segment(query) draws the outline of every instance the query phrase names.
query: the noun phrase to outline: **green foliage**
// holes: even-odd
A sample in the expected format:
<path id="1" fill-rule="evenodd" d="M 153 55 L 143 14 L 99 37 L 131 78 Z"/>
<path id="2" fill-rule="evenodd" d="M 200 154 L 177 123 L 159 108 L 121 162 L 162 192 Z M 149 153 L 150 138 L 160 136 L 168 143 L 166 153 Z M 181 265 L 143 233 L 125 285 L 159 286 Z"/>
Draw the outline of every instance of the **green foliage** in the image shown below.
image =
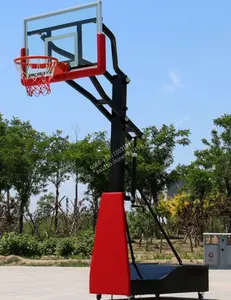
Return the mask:
<path id="1" fill-rule="evenodd" d="M 172 125 L 168 126 L 164 125 L 158 130 L 154 125 L 144 129 L 145 142 L 138 141 L 138 150 L 137 173 L 137 182 L 139 186 L 143 188 L 147 196 L 155 201 L 158 201 L 158 198 L 166 185 L 169 185 L 174 179 L 169 172 L 169 168 L 174 161 L 174 151 L 177 145 L 187 146 L 190 142 L 189 138 L 190 130 L 178 130 Z M 131 160 L 131 154 L 130 157 Z"/>
<path id="2" fill-rule="evenodd" d="M 88 258 L 91 256 L 94 238 L 94 232 L 90 230 L 86 230 L 79 233 L 77 237 L 61 238 L 53 238 L 55 237 L 44 239 L 43 241 L 39 241 L 31 235 L 27 234 L 20 234 L 12 233 L 4 234 L 0 239 L 0 254 L 5 256 L 14 255 L 25 257 L 46 256 L 55 256 L 62 257 L 69 258 L 67 257 L 77 256 L 81 258 Z"/>
<path id="3" fill-rule="evenodd" d="M 55 204 L 55 195 L 52 193 L 48 193 L 50 194 L 46 194 L 41 197 L 40 198 L 37 202 L 37 205 L 35 213 L 37 219 L 43 219 L 47 218 L 52 214 L 50 213 L 54 210 Z"/>
<path id="4" fill-rule="evenodd" d="M 56 251 L 58 240 L 57 238 L 50 238 L 43 240 L 43 242 L 41 243 L 40 250 L 42 255 L 44 256 L 48 256 L 55 255 L 56 253 Z"/>
<path id="5" fill-rule="evenodd" d="M 62 131 L 58 129 L 55 133 L 48 137 L 47 138 L 47 143 L 49 144 L 46 158 L 47 162 L 47 170 L 50 182 L 54 184 L 56 188 L 60 187 L 62 183 L 69 179 L 69 177 L 68 173 L 70 170 L 69 165 L 68 165 L 66 156 L 70 145 L 68 136 L 63 137 L 62 135 Z"/>
<path id="6" fill-rule="evenodd" d="M 82 258 L 88 258 L 91 256 L 93 247 L 94 237 L 94 232 L 91 230 L 86 230 L 81 232 L 80 232 L 77 237 L 75 245 L 75 249 L 74 254 Z"/>
<path id="7" fill-rule="evenodd" d="M 38 255 L 57 255 L 67 257 L 75 256 L 86 258 L 91 256 L 94 234 L 89 228 L 95 227 L 97 217 L 99 200 L 102 193 L 108 190 L 108 179 L 110 164 L 110 142 L 106 132 L 95 132 L 82 139 L 71 142 L 68 136 L 63 136 L 60 130 L 51 135 L 36 131 L 29 122 L 20 121 L 17 117 L 6 121 L 0 113 L 0 232 L 13 231 L 19 222 L 19 232 L 23 231 L 22 225 L 26 224 L 26 232 L 34 234 L 42 238 L 54 236 L 39 242 L 30 235 L 4 234 L 0 241 L 0 254 L 6 255 L 11 254 L 32 257 Z M 226 231 L 231 231 L 231 115 L 226 114 L 215 119 L 210 139 L 201 139 L 205 149 L 195 150 L 195 160 L 187 166 L 180 165 L 170 171 L 174 162 L 174 153 L 179 146 L 185 146 L 189 145 L 190 130 L 178 130 L 172 125 L 164 125 L 159 128 L 152 126 L 144 129 L 144 141 L 138 140 L 137 177 L 137 184 L 143 191 L 161 220 L 167 220 L 164 226 L 170 234 L 190 236 L 192 243 L 196 242 L 191 239 L 201 237 L 203 232 L 211 227 Z M 155 225 L 151 216 L 147 211 L 133 210 L 127 214 L 132 237 L 141 241 L 157 237 L 158 229 Z M 75 205 L 75 211 L 69 207 L 65 210 L 60 199 L 65 199 L 65 195 L 60 195 L 60 188 L 63 183 L 70 178 L 70 174 L 75 177 L 75 183 L 85 184 L 87 190 L 83 199 L 69 199 L 69 205 Z M 164 189 L 179 180 L 185 184 L 181 191 L 172 199 L 162 200 Z M 31 196 L 38 194 L 43 193 L 38 202 L 36 212 L 32 215 L 28 210 Z M 131 164 L 133 149 L 132 143 L 128 143 L 126 149 L 126 161 Z M 130 193 L 131 187 L 130 176 L 126 175 L 126 191 Z M 51 182 L 55 187 L 55 195 L 47 190 Z M 123 150 L 119 149 L 113 155 L 123 154 Z M 16 196 L 12 197 L 11 190 L 16 191 Z M 76 184 L 75 195 L 78 195 L 78 188 Z M 27 219 L 23 224 L 23 217 Z"/>
<path id="8" fill-rule="evenodd" d="M 133 211 L 127 213 L 127 217 L 130 230 L 131 237 L 135 239 L 140 239 L 149 237 L 153 234 L 154 228 L 155 225 L 152 217 L 149 212 L 143 212 L 140 210 L 131 210 Z"/>
<path id="9" fill-rule="evenodd" d="M 69 257 L 74 254 L 75 249 L 75 245 L 74 240 L 73 238 L 59 238 L 58 241 L 56 250 L 56 254 L 59 256 L 64 257 Z"/>
<path id="10" fill-rule="evenodd" d="M 79 173 L 79 181 L 84 184 L 88 184 L 88 189 L 95 192 L 99 196 L 108 189 L 108 179 L 110 152 L 110 144 L 106 132 L 96 132 L 89 135 L 82 140 L 76 142 L 72 144 L 67 155 L 71 168 L 73 174 Z"/>
<path id="11" fill-rule="evenodd" d="M 3 236 L 0 240 L 0 255 L 6 255 L 4 256 L 11 255 L 15 255 L 25 257 L 32 257 L 40 255 L 39 244 L 38 240 L 34 237 L 30 235 L 26 234 L 21 234 L 19 235 L 14 233 L 4 234 Z"/>
<path id="12" fill-rule="evenodd" d="M 6 169 L 5 175 L 8 177 L 9 187 L 13 187 L 17 193 L 17 198 L 20 202 L 19 213 L 19 232 L 21 233 L 23 229 L 23 216 L 25 207 L 29 204 L 29 200 L 32 195 L 36 195 L 42 191 L 43 191 L 47 183 L 47 179 L 45 171 L 45 154 L 47 145 L 44 139 L 45 135 L 34 130 L 30 123 L 31 122 L 22 122 L 17 117 L 8 122 L 4 137 L 2 140 L 2 146 L 1 150 L 2 162 Z"/>
<path id="13" fill-rule="evenodd" d="M 93 246 L 94 236 L 94 232 L 90 230 L 86 230 L 81 232 L 80 232 L 77 237 L 73 238 L 62 238 L 58 239 L 57 247 L 56 250 L 56 254 L 60 256 L 65 257 L 76 256 L 82 258 L 89 258 L 91 255 Z"/>
<path id="14" fill-rule="evenodd" d="M 231 115 L 226 115 L 226 114 L 218 118 L 214 119 L 214 124 L 216 127 L 211 132 L 211 140 L 209 141 L 206 139 L 201 139 L 206 148 L 202 150 L 195 151 L 196 160 L 195 163 L 209 171 L 211 171 L 213 175 L 213 189 L 221 193 L 230 197 L 231 195 L 231 132 Z"/>

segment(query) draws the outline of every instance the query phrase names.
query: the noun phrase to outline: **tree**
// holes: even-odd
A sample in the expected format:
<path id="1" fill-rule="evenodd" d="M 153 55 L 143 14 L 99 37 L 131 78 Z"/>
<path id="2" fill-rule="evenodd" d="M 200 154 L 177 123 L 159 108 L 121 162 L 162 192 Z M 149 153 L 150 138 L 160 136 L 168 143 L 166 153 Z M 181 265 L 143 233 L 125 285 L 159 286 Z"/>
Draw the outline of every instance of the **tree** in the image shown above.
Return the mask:
<path id="1" fill-rule="evenodd" d="M 198 231 L 198 236 L 201 242 L 203 239 L 203 234 L 207 225 L 209 218 L 207 210 L 205 210 L 204 202 L 210 198 L 212 194 L 213 188 L 213 173 L 197 166 L 196 161 L 188 167 L 187 172 L 184 178 L 185 184 L 182 190 L 186 191 L 187 194 L 190 195 L 191 202 L 197 201 L 197 206 L 196 208 L 198 216 L 198 224 L 201 224 L 196 227 Z"/>
<path id="2" fill-rule="evenodd" d="M 36 218 L 37 220 L 41 220 L 50 218 L 52 211 L 54 211 L 55 207 L 55 195 L 52 193 L 47 193 L 49 194 L 45 194 L 42 196 L 40 198 L 37 202 L 35 213 Z"/>
<path id="3" fill-rule="evenodd" d="M 59 200 L 60 188 L 63 183 L 70 178 L 69 171 L 71 170 L 67 161 L 67 152 L 69 148 L 70 144 L 68 140 L 68 136 L 62 137 L 62 130 L 58 130 L 51 136 L 49 136 L 47 141 L 49 145 L 47 153 L 47 171 L 49 175 L 49 180 L 55 187 L 55 231 L 57 231 L 58 227 Z"/>
<path id="4" fill-rule="evenodd" d="M 95 228 L 98 210 L 98 202 L 100 197 L 102 193 L 108 190 L 108 183 L 110 152 L 110 147 L 106 132 L 95 132 L 95 133 L 88 135 L 82 140 L 80 140 L 72 144 L 68 155 L 71 167 L 72 173 L 75 173 L 78 169 L 79 181 L 87 186 L 86 197 L 90 202 L 93 214 L 92 220 L 93 224 L 93 228 Z"/>
<path id="5" fill-rule="evenodd" d="M 3 145 L 1 153 L 4 153 L 3 158 L 3 163 L 7 168 L 9 181 L 17 192 L 20 204 L 19 207 L 19 232 L 22 233 L 23 229 L 23 222 L 24 208 L 29 205 L 29 200 L 32 195 L 36 195 L 45 189 L 47 182 L 47 175 L 45 171 L 45 154 L 47 146 L 45 141 L 46 137 L 44 133 L 39 133 L 31 127 L 30 122 L 22 122 L 17 118 L 13 118 L 9 123 L 6 131 L 6 135 L 4 138 Z"/>
<path id="6" fill-rule="evenodd" d="M 4 195 L 0 195 L 0 234 L 6 232 L 14 231 L 17 225 L 17 217 L 18 204 L 15 198 L 11 197 L 8 199 L 7 197 L 6 201 L 3 196 Z"/>
<path id="7" fill-rule="evenodd" d="M 172 125 L 168 126 L 164 124 L 159 130 L 154 126 L 149 127 L 144 130 L 144 141 L 138 141 L 138 145 L 137 176 L 137 184 L 142 187 L 151 202 L 157 203 L 161 192 L 164 190 L 165 186 L 173 182 L 173 177 L 169 171 L 170 167 L 174 161 L 174 151 L 177 145 L 182 145 L 184 146 L 190 143 L 188 136 L 189 136 L 189 130 L 178 130 Z M 131 154 L 130 156 L 129 156 L 131 161 Z"/>
<path id="8" fill-rule="evenodd" d="M 11 214 L 10 209 L 11 211 L 11 205 L 10 201 L 13 199 L 10 196 L 10 190 L 12 187 L 12 183 L 10 177 L 9 169 L 4 159 L 5 153 L 5 149 L 4 145 L 7 132 L 8 125 L 9 123 L 7 119 L 6 121 L 0 113 L 0 198 L 2 195 L 2 199 L 4 202 L 4 199 L 5 195 L 2 193 L 6 193 L 6 201 L 5 204 L 6 204 L 4 212 L 5 217 L 5 221 L 9 226 L 10 228 L 10 222 L 12 221 Z"/>
<path id="9" fill-rule="evenodd" d="M 78 165 L 76 161 L 74 160 L 72 160 L 71 167 L 72 165 L 71 170 L 72 176 L 74 177 L 75 185 L 75 189 L 74 206 L 74 220 L 77 216 L 78 212 L 78 192 L 79 176 Z M 79 131 L 78 126 L 76 126 L 73 128 L 75 135 L 75 143 L 76 145 L 78 141 L 78 137 Z"/>
<path id="10" fill-rule="evenodd" d="M 131 237 L 135 239 L 139 239 L 139 245 L 141 248 L 142 244 L 144 238 L 146 241 L 146 248 L 147 250 L 148 240 L 150 237 L 152 241 L 153 233 L 153 229 L 155 225 L 155 220 L 154 222 L 152 215 L 148 212 L 150 211 L 143 211 L 139 209 L 133 209 L 132 211 L 128 212 L 127 213 L 127 218 Z"/>
<path id="11" fill-rule="evenodd" d="M 195 163 L 201 168 L 202 168 L 211 174 L 211 180 L 213 188 L 213 192 L 218 202 L 221 198 L 225 206 L 229 205 L 229 200 L 231 197 L 231 115 L 224 114 L 224 115 L 218 118 L 214 119 L 214 124 L 216 127 L 211 132 L 211 140 L 209 141 L 206 139 L 202 139 L 202 143 L 204 144 L 206 148 L 202 150 L 195 151 L 196 160 Z M 229 224 L 226 230 L 231 231 L 231 220 L 230 215 L 226 215 Z M 225 196 L 228 200 L 224 200 Z"/>
<path id="12" fill-rule="evenodd" d="M 184 233 L 185 239 L 189 238 L 191 248 L 191 252 L 193 252 L 193 238 L 195 238 L 195 245 L 197 246 L 201 233 L 201 228 L 209 217 L 212 210 L 209 200 L 203 200 L 203 208 L 201 208 L 201 202 L 197 199 L 193 199 L 191 195 L 184 192 L 182 192 L 170 199 L 162 199 L 159 201 L 157 209 L 161 217 L 166 219 L 169 226 L 177 228 L 180 234 Z M 203 219 L 201 216 L 201 210 L 203 210 Z"/>

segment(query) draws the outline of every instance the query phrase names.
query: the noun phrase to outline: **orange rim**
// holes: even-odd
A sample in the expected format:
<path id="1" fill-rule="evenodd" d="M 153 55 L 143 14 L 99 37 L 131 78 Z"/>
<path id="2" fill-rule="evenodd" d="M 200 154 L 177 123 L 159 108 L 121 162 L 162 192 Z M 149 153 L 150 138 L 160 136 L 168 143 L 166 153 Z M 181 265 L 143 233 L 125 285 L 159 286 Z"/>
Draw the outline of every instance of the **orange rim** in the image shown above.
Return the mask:
<path id="1" fill-rule="evenodd" d="M 56 64 L 58 63 L 58 59 L 54 57 L 48 56 L 23 56 L 14 59 L 14 63 L 18 65 L 22 65 L 24 67 L 29 66 L 34 69 L 40 68 L 38 69 L 44 69 L 44 68 L 52 66 L 55 62 Z M 34 59 L 38 59 L 50 60 L 50 62 L 33 63 L 30 61 Z"/>

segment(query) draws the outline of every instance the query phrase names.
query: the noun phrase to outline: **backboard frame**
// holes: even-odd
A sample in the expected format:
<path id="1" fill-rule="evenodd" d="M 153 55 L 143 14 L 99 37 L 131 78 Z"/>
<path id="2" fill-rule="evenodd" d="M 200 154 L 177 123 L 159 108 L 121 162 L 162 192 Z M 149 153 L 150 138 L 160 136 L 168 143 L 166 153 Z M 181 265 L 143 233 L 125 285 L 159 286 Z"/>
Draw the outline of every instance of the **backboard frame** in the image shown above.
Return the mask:
<path id="1" fill-rule="evenodd" d="M 56 72 L 51 82 L 58 82 L 62 81 L 73 80 L 79 78 L 94 76 L 104 74 L 106 70 L 106 39 L 103 33 L 102 28 L 103 23 L 102 12 L 102 0 L 97 1 L 64 9 L 59 10 L 30 17 L 24 19 L 24 48 L 21 49 L 21 56 L 30 56 L 30 51 L 28 43 L 28 36 L 35 34 L 41 34 L 42 39 L 42 33 L 47 31 L 47 32 L 69 27 L 75 23 L 80 25 L 90 23 L 96 23 L 97 31 L 97 62 L 98 63 L 75 67 L 78 62 L 78 58 L 73 54 L 75 56 L 73 60 L 67 61 L 68 67 L 68 71 L 64 72 Z M 95 7 L 96 9 L 96 18 L 89 19 L 49 27 L 37 29 L 38 30 L 28 31 L 28 22 L 50 17 L 56 16 L 67 13 Z M 51 56 L 48 44 L 58 38 L 53 37 L 45 36 L 44 44 L 45 50 L 45 55 Z M 73 34 L 67 35 L 65 37 L 73 37 L 75 42 L 75 47 L 78 47 L 78 36 Z M 44 53 L 39 53 L 36 55 L 41 55 Z M 62 38 L 65 38 L 64 34 Z"/>

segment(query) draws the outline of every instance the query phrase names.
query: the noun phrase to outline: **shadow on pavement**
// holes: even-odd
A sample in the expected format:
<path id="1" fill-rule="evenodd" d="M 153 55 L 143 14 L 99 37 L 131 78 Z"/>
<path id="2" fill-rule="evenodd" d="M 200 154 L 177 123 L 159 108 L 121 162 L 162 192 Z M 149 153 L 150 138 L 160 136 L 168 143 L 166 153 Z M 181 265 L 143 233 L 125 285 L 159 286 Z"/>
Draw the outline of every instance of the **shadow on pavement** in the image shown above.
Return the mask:
<path id="1" fill-rule="evenodd" d="M 182 297 L 162 297 L 160 296 L 159 298 L 153 297 L 135 297 L 135 300 L 159 300 L 157 299 L 162 300 L 195 300 L 199 298 L 195 296 L 194 298 Z M 205 296 L 204 300 L 220 300 L 222 299 L 208 298 Z M 130 298 L 121 298 L 119 299 L 113 298 L 113 300 L 127 300 Z M 109 300 L 111 298 L 107 299 Z"/>

